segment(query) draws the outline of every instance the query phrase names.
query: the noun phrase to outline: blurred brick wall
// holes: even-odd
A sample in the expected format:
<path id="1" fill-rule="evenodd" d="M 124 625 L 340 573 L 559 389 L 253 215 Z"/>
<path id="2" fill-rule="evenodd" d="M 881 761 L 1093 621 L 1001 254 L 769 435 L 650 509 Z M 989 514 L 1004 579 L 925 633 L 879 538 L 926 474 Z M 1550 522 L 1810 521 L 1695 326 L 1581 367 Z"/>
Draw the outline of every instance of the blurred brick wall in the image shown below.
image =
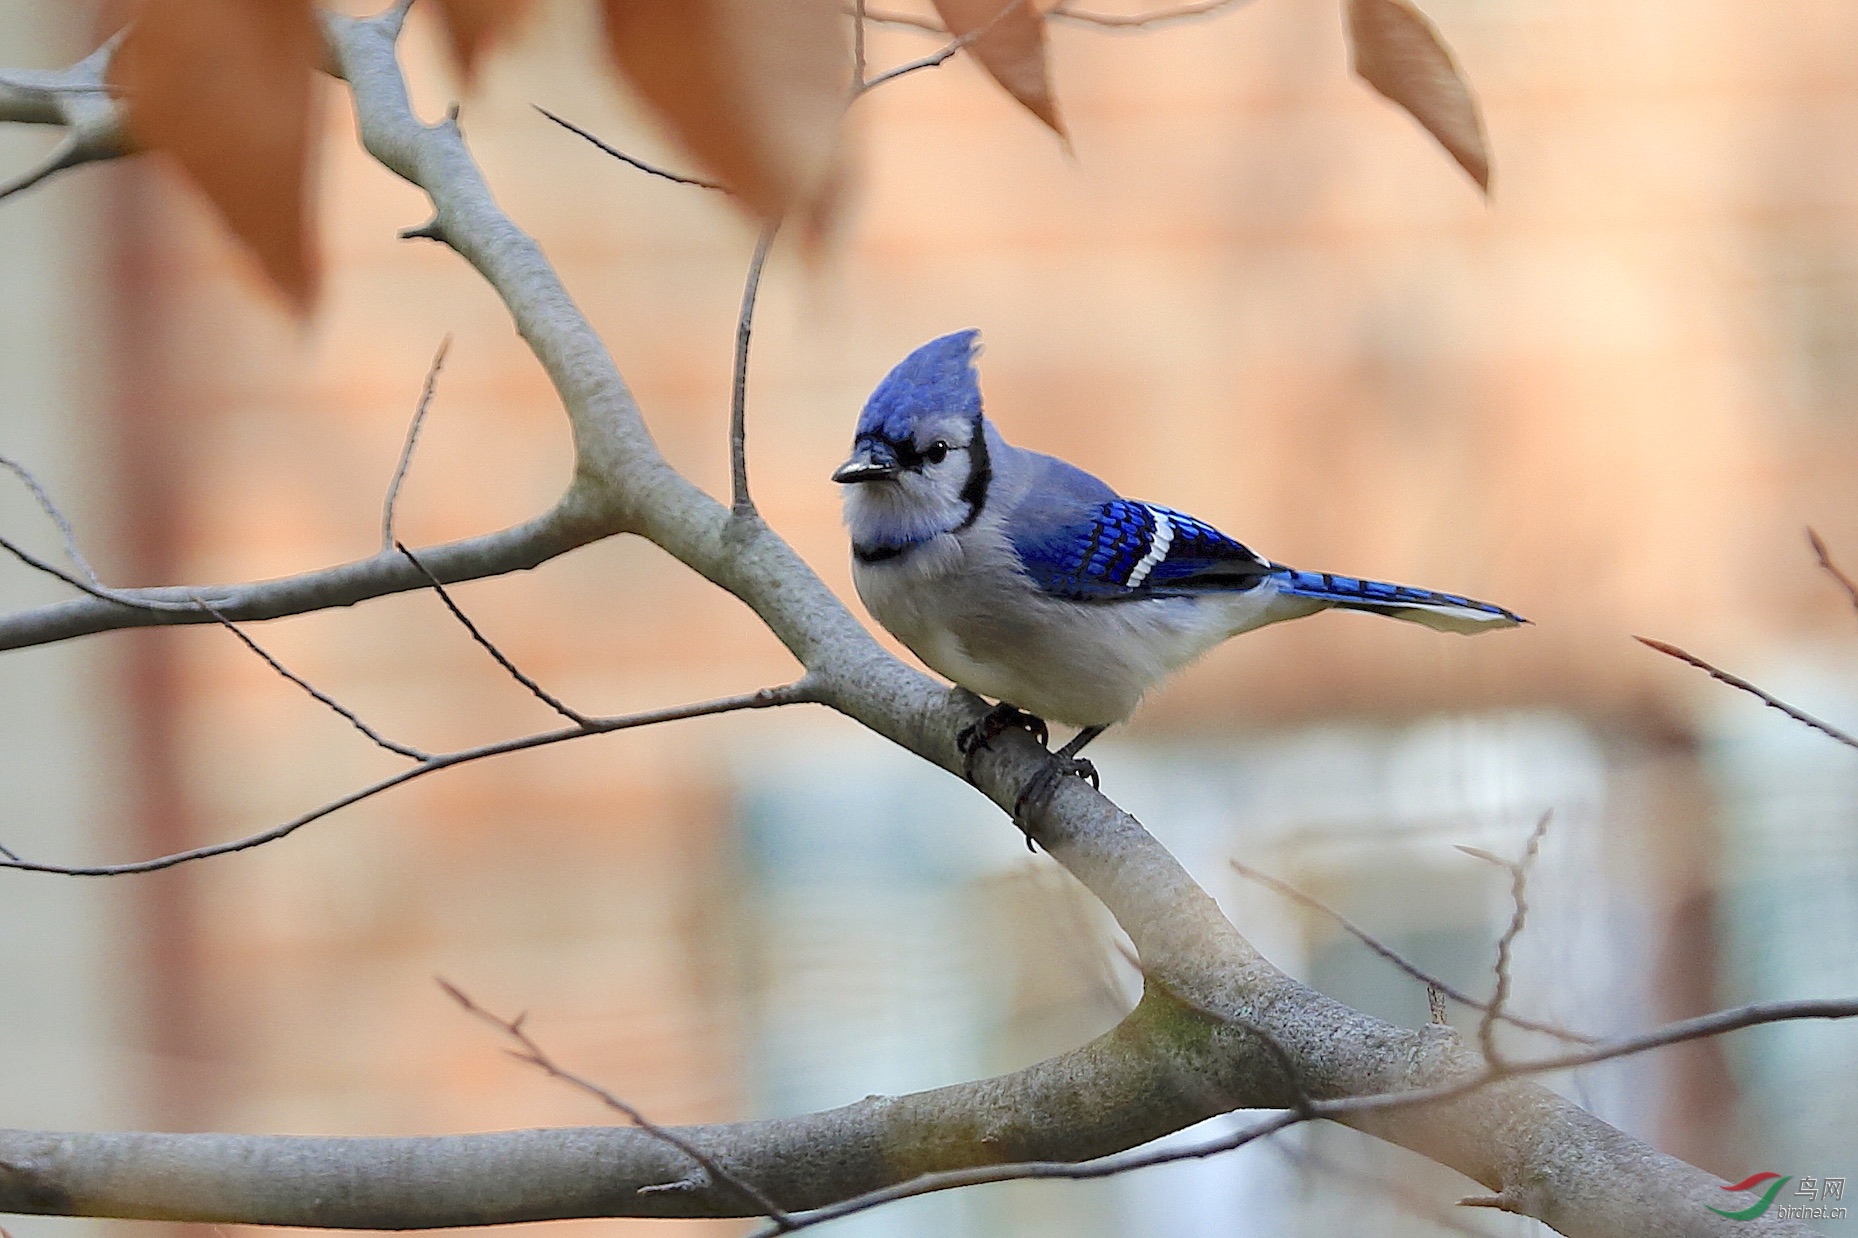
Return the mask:
<path id="1" fill-rule="evenodd" d="M 1849 236 L 1858 172 L 1847 137 L 1858 101 L 1857 14 L 1838 3 L 1440 3 L 1429 6 L 1481 94 L 1495 150 L 1496 200 L 1487 205 L 1422 132 L 1347 76 L 1334 4 L 1271 4 L 1140 36 L 1062 30 L 1053 43 L 1070 155 L 965 62 L 903 80 L 857 105 L 861 186 L 839 242 L 815 270 L 778 254 L 765 286 L 751 377 L 754 486 L 769 518 L 850 599 L 831 471 L 867 389 L 911 346 L 958 326 L 983 328 L 988 406 L 1009 437 L 1096 469 L 1125 492 L 1193 510 L 1279 560 L 1468 592 L 1514 606 L 1538 626 L 1473 642 L 1343 614 L 1250 635 L 1156 696 L 1134 725 L 1147 730 L 1245 729 L 1341 714 L 1396 716 L 1494 703 L 1554 703 L 1605 721 L 1668 728 L 1703 686 L 1626 638 L 1645 631 L 1728 661 L 1841 629 L 1850 614 L 1812 570 L 1799 529 L 1811 520 L 1858 565 L 1852 482 L 1858 265 Z M 757 714 L 610 737 L 452 772 L 317 823 L 285 843 L 202 867 L 193 880 L 200 981 L 194 1086 L 204 1123 L 233 1129 L 398 1132 L 605 1120 L 590 1103 L 513 1067 L 430 983 L 439 972 L 501 1010 L 528 1009 L 544 1042 L 663 1121 L 728 1118 L 742 1103 L 723 849 L 729 748 L 815 719 Z M 400 510 L 402 535 L 418 545 L 501 527 L 542 509 L 564 486 L 570 457 L 560 411 L 496 300 L 447 250 L 393 236 L 427 217 L 421 196 L 359 155 L 339 92 L 329 86 L 323 198 L 329 293 L 308 325 L 277 315 L 195 203 L 169 191 L 148 256 L 164 293 L 144 326 L 166 349 L 150 383 L 173 410 L 184 578 L 203 582 L 281 574 L 372 552 L 387 479 L 431 353 L 446 332 L 456 339 Z M 540 102 L 646 158 L 682 163 L 597 73 L 582 19 L 558 4 L 464 102 L 463 127 L 502 202 L 542 243 L 612 348 L 668 457 L 715 493 L 725 489 L 730 340 L 752 231 L 716 197 L 629 172 L 535 115 Z M 584 550 L 530 574 L 460 587 L 457 598 L 526 670 L 585 711 L 615 712 L 781 682 L 793 664 L 748 613 L 644 544 L 623 541 Z M 174 712 L 193 839 L 223 839 L 284 819 L 396 766 L 215 630 L 165 633 L 185 675 Z M 280 658 L 399 739 L 438 749 L 549 726 L 552 716 L 489 663 L 430 597 L 406 596 L 257 629 Z M 437 116 L 454 91 L 418 12 L 405 48 L 421 107 Z M 880 65 L 929 50 L 921 35 L 883 30 L 871 42 Z"/>

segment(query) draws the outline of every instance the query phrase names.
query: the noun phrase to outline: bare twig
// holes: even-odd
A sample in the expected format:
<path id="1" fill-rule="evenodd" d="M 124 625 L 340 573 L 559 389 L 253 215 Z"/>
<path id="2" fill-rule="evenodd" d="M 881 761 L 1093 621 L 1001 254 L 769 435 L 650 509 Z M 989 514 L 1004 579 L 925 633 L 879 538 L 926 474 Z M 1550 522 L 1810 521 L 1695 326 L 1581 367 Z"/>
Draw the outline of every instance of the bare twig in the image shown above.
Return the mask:
<path id="1" fill-rule="evenodd" d="M 1081 970 L 1089 973 L 1088 982 L 1107 1007 L 1121 1016 L 1127 1014 L 1130 1006 L 1119 984 L 1110 959 L 1103 949 L 1104 938 L 1091 918 L 1071 875 L 1061 867 L 1041 865 L 1028 860 L 1031 879 L 1058 904 L 1068 924 L 1062 940 Z M 1147 975 L 1139 959 L 1121 938 L 1111 936 L 1109 941 L 1138 975 Z"/>
<path id="2" fill-rule="evenodd" d="M 157 871 L 200 860 L 255 848 L 285 837 L 307 825 L 388 790 L 437 771 L 489 757 L 538 748 L 587 736 L 730 712 L 808 702 L 816 699 L 812 683 L 804 679 L 788 685 L 689 705 L 668 707 L 622 716 L 588 718 L 584 724 L 431 756 L 413 767 L 384 778 L 265 831 L 224 843 L 214 844 L 131 863 L 112 865 L 79 866 L 42 863 L 8 855 L 0 867 L 69 876 L 104 877 Z"/>
<path id="3" fill-rule="evenodd" d="M 36 502 L 60 533 L 67 557 L 91 583 L 101 588 L 105 587 L 78 547 L 73 526 L 33 473 L 22 464 L 8 457 L 0 456 L 0 466 L 13 473 L 28 490 Z"/>
<path id="4" fill-rule="evenodd" d="M 853 18 L 853 57 L 854 61 L 852 93 L 853 98 L 863 89 L 867 67 L 867 23 L 866 0 L 854 0 L 851 14 Z"/>
<path id="5" fill-rule="evenodd" d="M 1489 1238 L 1488 1234 L 1440 1207 L 1418 1190 L 1381 1175 L 1360 1171 L 1315 1152 L 1308 1147 L 1298 1148 L 1283 1141 L 1274 1141 L 1266 1146 L 1301 1170 L 1322 1173 L 1361 1189 L 1372 1191 L 1385 1196 L 1402 1210 L 1451 1232 L 1469 1235 L 1473 1238 Z"/>
<path id="6" fill-rule="evenodd" d="M 128 592 L 111 589 L 64 570 L 32 554 L 8 539 L 0 537 L 0 547 L 27 566 L 58 579 L 78 590 L 94 597 L 138 610 L 180 613 L 200 613 L 196 601 L 172 601 L 147 598 Z"/>
<path id="7" fill-rule="evenodd" d="M 38 163 L 4 182 L 0 182 L 0 200 L 30 188 L 53 174 L 84 162 L 83 145 L 79 134 L 73 132 L 68 134 Z"/>
<path id="8" fill-rule="evenodd" d="M 1464 1006 L 1482 1012 L 1489 1011 L 1488 1003 L 1425 971 L 1348 919 L 1336 910 L 1293 885 L 1231 858 L 1228 863 L 1241 875 L 1263 885 L 1284 897 L 1326 917 L 1392 966 L 1447 998 Z M 1498 1017 L 1504 1022 L 1522 1029 L 1542 1033 L 1570 1043 L 1597 1044 L 1596 1038 L 1571 1031 L 1553 1024 L 1537 1021 L 1507 1013 L 1500 1013 Z"/>
<path id="9" fill-rule="evenodd" d="M 384 499 L 382 521 L 382 551 L 390 549 L 395 545 L 394 526 L 395 508 L 399 492 L 409 469 L 422 427 L 430 408 L 436 388 L 436 382 L 451 345 L 451 337 L 449 332 L 442 340 L 428 370 L 401 452 Z"/>
<path id="10" fill-rule="evenodd" d="M 1046 19 L 1116 31 L 1158 26 L 1213 15 L 1225 9 L 1248 3 L 1251 0 L 1199 0 L 1194 2 L 1127 15 L 1079 11 L 1068 3 L 1061 3 L 1046 12 Z M 941 35 L 949 34 L 947 28 L 935 19 L 910 13 L 866 9 L 865 16 L 869 22 Z"/>
<path id="11" fill-rule="evenodd" d="M 426 577 L 431 587 L 449 611 L 484 650 L 508 673 L 541 701 L 563 717 L 584 728 L 592 725 L 589 718 L 561 701 L 522 671 L 488 639 L 454 601 L 438 577 L 428 570 L 407 546 L 395 542 L 395 548 Z"/>
<path id="12" fill-rule="evenodd" d="M 765 226 L 759 237 L 748 268 L 736 331 L 731 405 L 730 440 L 732 492 L 732 512 L 738 517 L 754 515 L 756 510 L 749 491 L 746 457 L 746 433 L 747 371 L 751 333 L 760 280 L 770 248 L 778 231 L 779 223 L 775 220 Z"/>
<path id="13" fill-rule="evenodd" d="M 1026 1179 L 1097 1179 L 1158 1165 L 1213 1156 L 1243 1147 L 1311 1119 L 1333 1119 L 1450 1101 L 1505 1080 L 1569 1069 L 1762 1024 L 1810 1019 L 1858 1018 L 1858 998 L 1846 999 L 1816 999 L 1748 1005 L 1666 1025 L 1652 1031 L 1529 1062 L 1505 1062 L 1459 1081 L 1410 1091 L 1312 1100 L 1303 1112 L 1290 1110 L 1245 1128 L 1202 1143 L 1141 1151 L 1082 1163 L 1028 1162 L 982 1166 L 933 1173 L 853 1197 L 795 1218 L 800 1229 L 906 1198 L 972 1185 Z M 764 1228 L 750 1238 L 770 1238 L 778 1231 Z"/>
<path id="14" fill-rule="evenodd" d="M 1835 564 L 1824 542 L 1814 529 L 1808 527 L 1807 532 L 1809 542 L 1821 567 L 1837 582 L 1847 595 L 1853 607 L 1854 611 L 1858 611 L 1858 584 Z"/>
<path id="15" fill-rule="evenodd" d="M 991 19 L 960 36 L 954 38 L 936 52 L 896 66 L 862 82 L 853 95 L 854 99 L 885 83 L 922 70 L 938 67 L 987 34 L 1009 14 L 1033 0 L 1007 0 L 1006 4 Z"/>
<path id="16" fill-rule="evenodd" d="M 1048 19 L 1116 31 L 1127 31 L 1164 25 L 1208 17 L 1228 8 L 1248 4 L 1252 0 L 1199 0 L 1131 15 L 1109 14 L 1078 10 L 1067 0 L 1062 0 L 1046 13 Z"/>
<path id="17" fill-rule="evenodd" d="M 649 1120 L 642 1112 L 607 1089 L 558 1065 L 524 1029 L 524 1015 L 508 1020 L 487 1011 L 456 986 L 442 978 L 435 978 L 439 986 L 468 1013 L 499 1029 L 519 1046 L 511 1055 L 592 1096 L 646 1132 L 689 1157 L 714 1180 L 730 1186 L 772 1220 L 778 1233 L 798 1228 L 793 1218 L 760 1189 L 739 1177 L 706 1152 L 682 1136 Z M 700 1185 L 688 1179 L 643 1189 L 650 1192 L 689 1191 Z"/>
<path id="18" fill-rule="evenodd" d="M 123 38 L 119 33 L 80 61 L 64 69 L 15 71 L 0 77 L 0 110 L 9 121 L 63 126 L 68 131 L 50 153 L 33 166 L 0 184 L 0 200 L 31 187 L 58 172 L 88 163 L 116 158 L 131 153 L 134 147 L 123 123 L 122 109 L 105 80 L 110 63 Z"/>
<path id="19" fill-rule="evenodd" d="M 1478 1032 L 1480 1047 L 1487 1062 L 1497 1063 L 1498 1055 L 1494 1037 L 1495 1024 L 1501 1016 L 1511 988 L 1510 964 L 1513 946 L 1525 926 L 1528 912 L 1527 893 L 1527 878 L 1552 818 L 1552 812 L 1544 812 L 1530 833 L 1520 861 L 1509 861 L 1479 848 L 1460 846 L 1459 851 L 1505 868 L 1511 879 L 1512 917 L 1497 943 L 1494 966 L 1495 980 L 1493 995 L 1479 1023 Z"/>
<path id="20" fill-rule="evenodd" d="M 380 734 L 356 714 L 287 668 L 230 619 L 202 599 L 198 604 L 278 674 L 339 715 L 375 744 L 393 753 L 421 762 L 432 759 L 430 754 L 416 748 L 400 744 Z"/>
<path id="21" fill-rule="evenodd" d="M 910 13 L 869 8 L 861 2 L 846 10 L 861 18 L 865 23 L 905 28 L 942 36 L 950 34 L 947 27 L 934 18 Z"/>
<path id="22" fill-rule="evenodd" d="M 674 172 L 643 161 L 612 146 L 590 132 L 538 105 L 532 105 L 543 116 L 565 129 L 575 134 L 609 155 L 643 172 L 672 182 L 727 193 L 727 186 L 703 179 Z"/>
<path id="23" fill-rule="evenodd" d="M 1765 704 L 1849 747 L 1858 748 L 1858 738 L 1783 701 L 1743 678 L 1722 670 L 1672 644 L 1640 636 L 1634 636 L 1640 643 L 1701 670 L 1720 682 L 1754 696 Z"/>

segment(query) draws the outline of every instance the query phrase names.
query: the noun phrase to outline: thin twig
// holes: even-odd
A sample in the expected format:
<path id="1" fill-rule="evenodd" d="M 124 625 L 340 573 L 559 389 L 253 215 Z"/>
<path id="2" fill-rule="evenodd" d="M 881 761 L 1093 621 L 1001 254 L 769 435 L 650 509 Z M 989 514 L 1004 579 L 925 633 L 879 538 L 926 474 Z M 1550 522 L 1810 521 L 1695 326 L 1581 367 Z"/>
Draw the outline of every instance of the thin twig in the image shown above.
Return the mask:
<path id="1" fill-rule="evenodd" d="M 66 135 L 44 159 L 0 185 L 0 201 L 29 189 L 51 176 L 84 161 L 84 146 L 82 136 L 74 130 Z"/>
<path id="2" fill-rule="evenodd" d="M 1731 673 L 1722 670 L 1674 645 L 1642 636 L 1633 638 L 1651 648 L 1702 670 L 1718 681 L 1754 696 L 1767 705 L 1847 746 L 1858 749 L 1858 738 L 1782 701 L 1754 684 Z"/>
<path id="3" fill-rule="evenodd" d="M 1077 10 L 1067 3 L 1056 5 L 1045 13 L 1045 19 L 1110 30 L 1125 30 L 1163 25 L 1213 15 L 1221 10 L 1250 2 L 1250 0 L 1199 0 L 1195 2 L 1131 15 L 1107 14 Z M 866 9 L 865 16 L 870 23 L 911 29 L 929 34 L 948 35 L 947 27 L 933 18 L 897 11 Z"/>
<path id="4" fill-rule="evenodd" d="M 202 599 L 198 604 L 279 675 L 343 718 L 375 744 L 393 753 L 418 761 L 431 760 L 431 754 L 386 738 L 353 712 L 287 668 L 234 622 Z"/>
<path id="5" fill-rule="evenodd" d="M 1265 1145 L 1304 1172 L 1313 1171 L 1328 1175 L 1359 1188 L 1384 1195 L 1403 1211 L 1447 1230 L 1477 1238 L 1489 1238 L 1488 1234 L 1439 1207 L 1420 1191 L 1378 1174 L 1363 1172 L 1321 1155 L 1308 1147 L 1298 1148 L 1280 1140 Z"/>
<path id="6" fill-rule="evenodd" d="M 1247 865 L 1235 858 L 1228 861 L 1239 874 L 1262 885 L 1284 897 L 1324 916 L 1394 967 L 1447 998 L 1468 1008 L 1482 1012 L 1488 1011 L 1488 1003 L 1425 971 L 1348 919 L 1338 911 L 1291 884 Z M 1577 1033 L 1558 1026 L 1502 1012 L 1498 1017 L 1504 1022 L 1522 1029 L 1542 1033 L 1567 1042 L 1586 1044 L 1598 1043 L 1597 1038 Z"/>
<path id="7" fill-rule="evenodd" d="M 524 1015 L 508 1021 L 480 1006 L 459 988 L 441 977 L 434 977 L 439 986 L 468 1013 L 500 1030 L 520 1047 L 511 1055 L 598 1099 L 609 1108 L 621 1114 L 640 1129 L 686 1155 L 713 1178 L 738 1192 L 773 1222 L 777 1232 L 788 1232 L 798 1227 L 793 1218 L 761 1190 L 732 1172 L 709 1154 L 680 1135 L 651 1121 L 640 1110 L 603 1087 L 558 1065 L 524 1029 Z M 688 1178 L 677 1182 L 641 1189 L 640 1194 L 696 1190 L 701 1184 Z"/>
<path id="8" fill-rule="evenodd" d="M 1511 986 L 1510 966 L 1513 946 L 1525 926 L 1529 908 L 1526 895 L 1528 875 L 1552 818 L 1552 811 L 1543 813 L 1530 833 L 1520 861 L 1508 861 L 1487 851 L 1471 847 L 1458 847 L 1460 851 L 1506 868 L 1511 878 L 1512 917 L 1497 943 L 1494 962 L 1495 982 L 1493 995 L 1479 1023 L 1478 1036 L 1480 1047 L 1487 1061 L 1494 1064 L 1499 1060 L 1493 1031 L 1508 999 Z"/>
<path id="9" fill-rule="evenodd" d="M 56 578 L 86 594 L 133 609 L 162 612 L 181 612 L 198 613 L 198 605 L 192 601 L 166 601 L 140 598 L 132 594 L 96 584 L 62 569 L 32 554 L 8 539 L 0 537 L 0 547 L 27 566 Z"/>
<path id="10" fill-rule="evenodd" d="M 543 116 L 595 146 L 607 154 L 645 173 L 679 184 L 728 193 L 727 187 L 718 183 L 695 177 L 676 173 L 641 160 L 614 147 L 588 131 L 538 105 L 532 105 Z"/>
<path id="11" fill-rule="evenodd" d="M 1107 14 L 1078 10 L 1062 1 L 1046 13 L 1047 19 L 1112 30 L 1124 31 L 1158 26 L 1211 16 L 1227 8 L 1247 4 L 1252 0 L 1202 0 L 1130 15 Z"/>
<path id="12" fill-rule="evenodd" d="M 746 457 L 747 370 L 752 327 L 761 276 L 770 249 L 779 227 L 778 220 L 767 223 L 761 232 L 748 268 L 736 331 L 731 404 L 730 437 L 732 496 L 732 510 L 737 517 L 752 516 L 756 510 L 749 491 Z"/>
<path id="13" fill-rule="evenodd" d="M 107 588 L 80 551 L 73 526 L 33 473 L 22 464 L 8 457 L 0 456 L 0 466 L 11 472 L 29 491 L 38 505 L 59 531 L 66 555 L 90 583 L 101 588 Z"/>
<path id="14" fill-rule="evenodd" d="M 1858 584 L 1835 564 L 1826 545 L 1814 529 L 1807 528 L 1808 539 L 1821 567 L 1839 584 L 1846 593 L 1853 607 L 1854 611 L 1858 611 Z"/>
<path id="15" fill-rule="evenodd" d="M 1306 1115 L 1290 1110 L 1241 1130 L 1199 1144 L 1156 1149 L 1085 1162 L 1026 1162 L 973 1167 L 929 1174 L 856 1196 L 798 1217 L 796 1228 L 804 1228 L 902 1199 L 972 1185 L 1026 1179 L 1095 1179 L 1189 1159 L 1201 1159 L 1236 1149 L 1312 1119 L 1334 1119 L 1453 1100 L 1504 1080 L 1573 1068 L 1762 1024 L 1807 1019 L 1841 1019 L 1858 1017 L 1858 999 L 1814 999 L 1743 1006 L 1663 1026 L 1653 1031 L 1530 1062 L 1508 1062 L 1452 1083 L 1403 1092 L 1313 1100 Z M 763 1228 L 750 1238 L 771 1238 L 777 1231 Z"/>
<path id="16" fill-rule="evenodd" d="M 1091 974 L 1088 981 L 1109 1008 L 1119 1016 L 1127 1014 L 1131 1006 L 1118 982 L 1109 957 L 1103 950 L 1104 938 L 1091 918 L 1087 906 L 1077 893 L 1082 887 L 1072 885 L 1075 880 L 1068 871 L 1059 866 L 1044 866 L 1028 860 L 1031 878 L 1038 887 L 1058 903 L 1068 923 L 1062 939 L 1073 950 L 1070 957 Z M 1110 937 L 1111 944 L 1121 952 L 1138 975 L 1147 975 L 1138 957 L 1118 938 Z"/>
<path id="17" fill-rule="evenodd" d="M 935 19 L 915 14 L 869 8 L 861 1 L 847 11 L 861 17 L 867 23 L 905 28 L 942 36 L 950 34 L 947 27 Z"/>
<path id="18" fill-rule="evenodd" d="M 430 408 L 436 388 L 436 382 L 451 345 L 452 338 L 449 332 L 442 340 L 428 370 L 399 458 L 384 499 L 382 522 L 382 552 L 391 549 L 395 543 L 394 526 L 395 507 L 400 489 L 409 469 L 422 427 Z"/>
<path id="19" fill-rule="evenodd" d="M 69 876 L 106 877 L 157 871 L 200 860 L 255 848 L 285 837 L 307 825 L 388 790 L 437 771 L 489 757 L 538 748 L 588 736 L 716 714 L 810 702 L 817 698 L 813 687 L 805 678 L 784 686 L 682 706 L 667 707 L 623 716 L 588 718 L 584 724 L 431 756 L 417 765 L 384 778 L 265 831 L 228 842 L 208 845 L 136 862 L 115 865 L 75 866 L 36 862 L 9 855 L 0 867 Z"/>
<path id="20" fill-rule="evenodd" d="M 853 27 L 853 53 L 854 65 L 852 93 L 853 98 L 863 89 L 867 67 L 867 27 L 866 0 L 855 0 L 852 7 Z"/>
<path id="21" fill-rule="evenodd" d="M 522 671 L 489 640 L 453 600 L 441 581 L 401 542 L 393 545 L 412 565 L 422 573 L 445 606 L 478 644 L 508 673 L 541 701 L 562 716 L 582 727 L 590 726 L 590 718 L 561 701 Z"/>
<path id="22" fill-rule="evenodd" d="M 998 23 L 1015 10 L 1032 2 L 1032 0 L 1007 0 L 1006 4 L 988 21 L 953 39 L 936 52 L 896 66 L 863 82 L 853 95 L 854 99 L 887 82 L 922 70 L 937 67 L 952 58 L 965 48 L 987 35 Z"/>

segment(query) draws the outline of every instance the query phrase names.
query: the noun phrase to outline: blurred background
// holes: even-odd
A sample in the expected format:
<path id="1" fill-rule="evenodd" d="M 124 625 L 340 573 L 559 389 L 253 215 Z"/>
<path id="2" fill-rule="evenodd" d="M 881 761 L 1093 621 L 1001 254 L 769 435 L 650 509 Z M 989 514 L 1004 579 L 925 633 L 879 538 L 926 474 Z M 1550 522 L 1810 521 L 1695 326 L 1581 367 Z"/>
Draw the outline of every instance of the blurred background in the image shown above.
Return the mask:
<path id="1" fill-rule="evenodd" d="M 1069 153 L 965 59 L 885 86 L 853 110 L 859 184 L 836 241 L 814 267 L 778 250 L 764 287 L 751 374 L 751 471 L 765 515 L 855 608 L 831 472 L 868 389 L 912 346 L 951 329 L 981 327 L 987 407 L 1010 440 L 1065 455 L 1128 493 L 1195 512 L 1280 561 L 1463 592 L 1514 607 L 1536 626 L 1472 641 L 1342 613 L 1255 633 L 1212 654 L 1093 750 L 1108 790 L 1172 847 L 1276 963 L 1345 1002 L 1414 1025 L 1426 995 L 1334 927 L 1235 873 L 1232 858 L 1296 882 L 1446 979 L 1484 993 L 1509 903 L 1506 875 L 1453 845 L 1514 853 L 1552 809 L 1517 961 L 1516 1010 L 1608 1035 L 1742 1001 L 1858 993 L 1858 755 L 1631 641 L 1634 632 L 1676 642 L 1841 725 L 1858 726 L 1858 616 L 1806 547 L 1808 524 L 1858 570 L 1858 11 L 1834 0 L 1432 0 L 1427 5 L 1480 96 L 1496 162 L 1489 203 L 1411 121 L 1348 76 L 1335 3 L 1277 0 L 1158 30 L 1055 30 L 1051 53 Z M 1110 1027 L 1138 987 L 1097 907 L 972 791 L 822 711 L 793 709 L 635 731 L 466 767 L 364 803 L 267 848 L 153 876 L 94 882 L 0 871 L 0 1124 L 384 1135 L 608 1121 L 596 1104 L 515 1064 L 432 983 L 443 975 L 664 1124 L 793 1112 L 1020 1067 Z M 0 453 L 30 466 L 61 500 L 104 578 L 121 585 L 261 579 L 370 554 L 378 544 L 381 499 L 434 349 L 454 339 L 398 520 L 415 546 L 492 530 L 541 511 L 567 482 L 565 420 L 495 297 L 445 249 L 394 234 L 427 218 L 422 197 L 359 154 L 343 95 L 326 83 L 320 206 L 329 277 L 314 319 L 289 319 L 191 192 L 146 160 L 75 171 L 0 206 Z M 0 843 L 39 860 L 126 860 L 253 833 L 398 766 L 215 628 L 110 634 L 0 657 Z M 463 98 L 463 127 L 503 204 L 543 245 L 608 342 L 671 462 L 723 494 L 731 337 L 753 232 L 719 197 L 636 174 L 536 115 L 540 103 L 649 160 L 683 162 L 602 71 L 587 5 L 550 3 Z M 837 1227 L 861 1235 L 1532 1234 L 1532 1221 L 1447 1212 L 1474 1184 L 1345 1130 L 1321 1128 L 1217 1159 L 1085 1186 L 1017 1184 L 911 1202 Z M 614 713 L 782 683 L 795 667 L 747 611 L 644 543 L 620 540 L 454 594 L 519 665 L 584 712 Z M 1768 1027 L 1555 1080 L 1608 1119 L 1725 1177 L 1858 1175 L 1852 1029 Z M 256 626 L 280 659 L 398 739 L 436 751 L 548 728 L 554 717 L 492 664 L 428 594 Z M 0 65 L 52 67 L 90 50 L 89 7 L 0 2 Z M 435 118 L 461 92 L 418 10 L 402 47 L 422 110 Z M 58 541 L 21 488 L 0 492 L 0 532 L 50 555 Z M 8 609 L 63 597 L 55 581 L 0 567 Z M 923 33 L 882 28 L 870 40 L 879 67 L 935 49 Z M 56 1238 L 128 1226 L 9 1216 L 13 1238 Z M 54 135 L 0 128 L 0 169 L 24 168 Z M 550 1233 L 646 1233 L 664 1222 L 573 1222 Z"/>

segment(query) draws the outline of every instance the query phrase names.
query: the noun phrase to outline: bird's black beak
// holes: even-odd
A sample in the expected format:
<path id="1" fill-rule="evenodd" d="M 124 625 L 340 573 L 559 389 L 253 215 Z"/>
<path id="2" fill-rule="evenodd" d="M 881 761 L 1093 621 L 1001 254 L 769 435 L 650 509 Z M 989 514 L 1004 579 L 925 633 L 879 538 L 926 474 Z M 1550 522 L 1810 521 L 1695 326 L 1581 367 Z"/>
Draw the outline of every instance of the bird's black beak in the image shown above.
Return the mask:
<path id="1" fill-rule="evenodd" d="M 901 469 L 894 452 L 887 443 L 867 441 L 857 444 L 851 457 L 832 474 L 832 481 L 842 484 L 854 484 L 870 482 L 894 477 Z"/>

